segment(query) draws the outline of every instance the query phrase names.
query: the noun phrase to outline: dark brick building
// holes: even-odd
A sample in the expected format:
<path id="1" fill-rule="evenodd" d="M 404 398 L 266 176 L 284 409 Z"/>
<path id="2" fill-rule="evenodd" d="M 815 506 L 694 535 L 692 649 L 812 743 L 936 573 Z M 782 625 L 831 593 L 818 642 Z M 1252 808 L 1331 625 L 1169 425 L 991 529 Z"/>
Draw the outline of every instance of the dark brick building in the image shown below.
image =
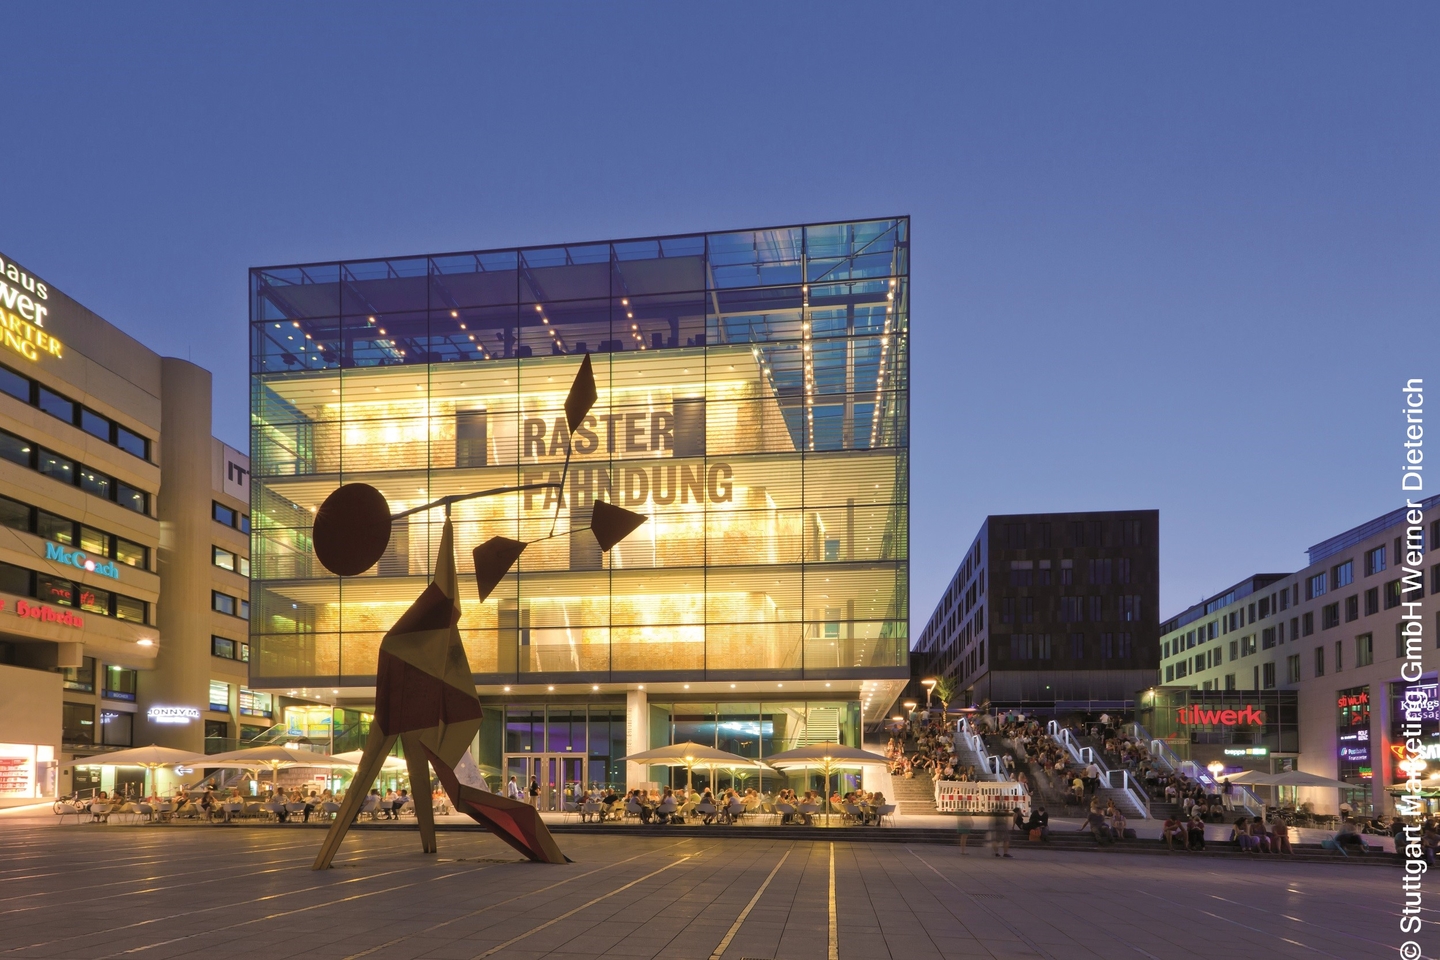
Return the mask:
<path id="1" fill-rule="evenodd" d="M 959 700 L 1040 710 L 1129 708 L 1136 692 L 1152 684 L 1159 661 L 1158 626 L 1158 510 L 1123 511 L 988 516 L 919 637 L 914 660 L 918 676 L 955 676 L 963 693 Z"/>

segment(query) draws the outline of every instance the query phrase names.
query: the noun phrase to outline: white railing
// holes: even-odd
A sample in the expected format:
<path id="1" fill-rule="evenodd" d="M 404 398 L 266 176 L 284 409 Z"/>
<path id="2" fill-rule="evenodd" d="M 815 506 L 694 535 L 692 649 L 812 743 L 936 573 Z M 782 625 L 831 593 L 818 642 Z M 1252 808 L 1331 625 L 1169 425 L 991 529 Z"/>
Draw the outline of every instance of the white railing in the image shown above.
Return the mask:
<path id="1" fill-rule="evenodd" d="M 1177 773 L 1201 784 L 1208 792 L 1215 793 L 1226 799 L 1222 788 L 1206 768 L 1191 760 L 1181 760 L 1164 740 L 1150 736 L 1142 725 L 1135 723 L 1130 725 L 1135 736 L 1148 742 L 1152 757 L 1173 773 Z M 1236 791 L 1235 798 L 1230 802 L 1255 817 L 1263 816 L 1264 804 L 1245 784 L 1232 784 Z"/>
<path id="2" fill-rule="evenodd" d="M 938 811 L 944 813 L 962 813 L 983 814 L 992 813 L 998 808 L 1013 813 L 1017 809 L 1027 818 L 1030 812 L 1030 797 L 1028 789 L 1023 785 L 1016 782 L 936 781 L 935 786 L 935 804 Z"/>
<path id="3" fill-rule="evenodd" d="M 1065 749 L 1075 763 L 1085 765 L 1096 761 L 1096 754 L 1092 748 L 1079 744 L 1072 732 L 1067 728 L 1060 727 L 1058 723 L 1052 720 L 1047 723 L 1047 733 Z"/>
<path id="4" fill-rule="evenodd" d="M 1151 819 L 1149 799 L 1141 783 L 1125 769 L 1115 769 L 1102 772 L 1102 782 L 1106 788 L 1116 790 L 1122 793 L 1134 803 L 1145 819 Z"/>
<path id="5" fill-rule="evenodd" d="M 962 717 L 957 723 L 956 732 L 958 740 L 973 752 L 978 759 L 978 765 L 986 774 L 1001 780 L 1011 780 L 1000 757 L 987 754 L 987 746 L 981 736 L 976 733 L 967 718 Z"/>

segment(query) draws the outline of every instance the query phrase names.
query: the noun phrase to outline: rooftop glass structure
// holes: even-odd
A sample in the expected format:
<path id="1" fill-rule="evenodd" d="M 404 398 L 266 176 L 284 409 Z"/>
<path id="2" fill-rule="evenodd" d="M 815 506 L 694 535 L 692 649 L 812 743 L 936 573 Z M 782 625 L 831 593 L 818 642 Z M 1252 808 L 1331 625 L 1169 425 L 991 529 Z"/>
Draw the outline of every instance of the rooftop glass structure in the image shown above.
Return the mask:
<path id="1" fill-rule="evenodd" d="M 560 479 L 566 455 L 565 395 L 585 354 L 592 355 L 600 398 L 579 432 L 563 488 L 461 502 L 453 508 L 464 612 L 460 627 L 478 683 L 574 680 L 908 677 L 908 218 L 567 245 L 261 268 L 251 271 L 252 469 L 252 685 L 371 685 L 381 635 L 424 588 L 444 517 L 439 509 L 397 521 L 387 554 L 361 577 L 335 578 L 314 561 L 309 528 L 317 506 L 340 484 L 362 480 L 382 490 L 395 513 L 448 495 Z M 470 550 L 495 534 L 530 541 L 547 534 L 484 604 L 476 599 Z M 570 529 L 584 527 L 597 498 L 646 514 L 649 521 L 607 555 Z"/>

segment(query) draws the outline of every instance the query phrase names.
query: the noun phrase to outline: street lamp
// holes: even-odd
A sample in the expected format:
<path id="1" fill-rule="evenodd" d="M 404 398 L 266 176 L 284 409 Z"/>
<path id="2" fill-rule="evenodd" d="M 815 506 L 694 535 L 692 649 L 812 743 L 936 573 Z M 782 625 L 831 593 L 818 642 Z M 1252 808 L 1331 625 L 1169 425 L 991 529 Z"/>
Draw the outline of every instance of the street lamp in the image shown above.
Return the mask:
<path id="1" fill-rule="evenodd" d="M 1208 764 L 1206 769 L 1210 772 L 1218 784 L 1226 765 L 1217 760 Z"/>
<path id="2" fill-rule="evenodd" d="M 906 700 L 903 704 L 908 714 L 913 714 L 918 704 L 913 700 Z"/>
<path id="3" fill-rule="evenodd" d="M 937 678 L 927 678 L 920 681 L 927 691 L 926 698 L 926 708 L 929 709 L 931 701 L 931 696 L 934 689 L 938 682 Z"/>

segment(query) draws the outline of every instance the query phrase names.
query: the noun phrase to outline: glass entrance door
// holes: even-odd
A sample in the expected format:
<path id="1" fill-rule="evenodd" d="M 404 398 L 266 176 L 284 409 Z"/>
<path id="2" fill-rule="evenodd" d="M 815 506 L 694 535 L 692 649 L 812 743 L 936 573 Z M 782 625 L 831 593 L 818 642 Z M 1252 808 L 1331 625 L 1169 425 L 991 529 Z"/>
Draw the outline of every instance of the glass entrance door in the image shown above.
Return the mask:
<path id="1" fill-rule="evenodd" d="M 525 801 L 531 802 L 531 784 L 535 785 L 534 805 L 541 811 L 554 812 L 566 809 L 577 809 L 584 792 L 584 757 L 570 754 L 532 754 L 528 755 L 507 755 L 505 759 L 505 773 L 507 788 L 512 776 Z"/>

